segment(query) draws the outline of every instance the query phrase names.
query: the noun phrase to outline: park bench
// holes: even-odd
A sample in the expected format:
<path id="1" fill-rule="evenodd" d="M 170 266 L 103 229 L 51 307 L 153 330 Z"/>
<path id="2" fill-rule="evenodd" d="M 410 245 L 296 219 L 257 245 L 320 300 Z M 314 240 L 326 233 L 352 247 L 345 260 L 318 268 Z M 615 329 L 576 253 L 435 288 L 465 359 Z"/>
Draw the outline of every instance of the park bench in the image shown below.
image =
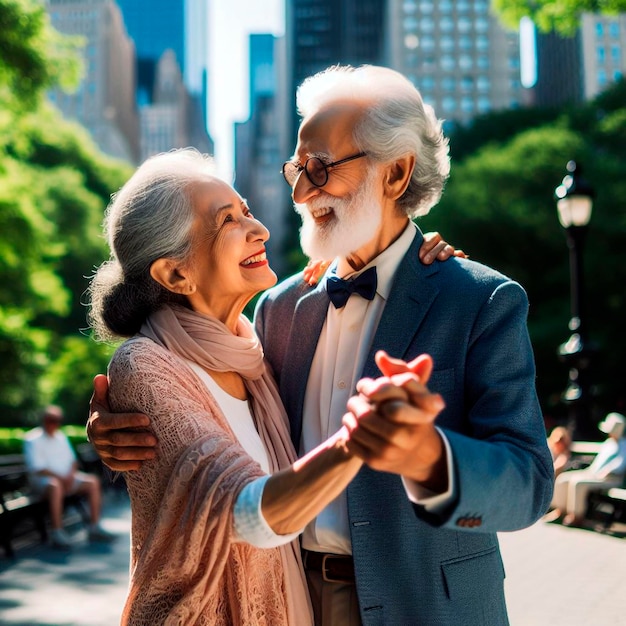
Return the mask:
<path id="1" fill-rule="evenodd" d="M 592 522 L 598 522 L 606 530 L 614 523 L 626 523 L 626 475 L 620 487 L 601 488 L 591 491 L 588 496 L 585 519 Z M 582 469 L 590 464 L 597 453 L 601 444 L 597 442 L 572 442 L 572 457 L 575 464 L 574 469 Z"/>
<path id="2" fill-rule="evenodd" d="M 626 524 L 626 477 L 621 486 L 591 492 L 588 497 L 587 508 L 585 516 L 587 520 L 598 522 L 605 530 L 610 528 L 615 523 Z"/>
<path id="3" fill-rule="evenodd" d="M 0 455 L 0 542 L 7 557 L 14 558 L 15 554 L 12 542 L 19 535 L 34 531 L 38 532 L 42 542 L 47 540 L 47 523 L 48 503 L 33 492 L 29 485 L 27 468 L 23 454 Z M 76 495 L 66 496 L 65 507 L 73 507 L 85 523 L 89 523 L 89 513 L 85 500 L 85 495 Z"/>

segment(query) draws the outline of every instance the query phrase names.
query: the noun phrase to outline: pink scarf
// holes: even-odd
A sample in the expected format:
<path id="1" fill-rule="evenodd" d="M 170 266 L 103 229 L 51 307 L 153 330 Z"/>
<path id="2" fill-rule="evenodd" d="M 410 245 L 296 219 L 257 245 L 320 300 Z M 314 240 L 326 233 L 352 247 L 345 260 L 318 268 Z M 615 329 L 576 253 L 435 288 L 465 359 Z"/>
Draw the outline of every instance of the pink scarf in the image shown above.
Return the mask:
<path id="1" fill-rule="evenodd" d="M 246 563 L 247 544 L 226 543 L 236 486 L 250 479 L 250 466 L 256 466 L 250 459 L 227 462 L 224 476 L 216 476 L 203 468 L 202 455 L 215 453 L 210 439 L 199 440 L 191 440 L 182 458 L 178 458 L 162 506 L 145 539 L 145 544 L 137 554 L 138 564 L 131 576 L 131 588 L 122 623 L 142 624 L 162 589 L 175 584 L 177 571 L 179 580 L 196 580 L 195 585 L 169 615 L 186 623 L 204 623 L 208 598 L 224 585 L 220 578 L 230 581 L 234 572 L 256 572 L 257 561 Z M 287 417 L 274 380 L 267 372 L 260 343 L 247 319 L 241 315 L 236 336 L 217 319 L 175 305 L 165 307 L 150 316 L 139 333 L 177 356 L 214 371 L 236 371 L 243 377 L 249 393 L 258 431 L 266 449 L 272 473 L 288 466 L 297 458 L 289 434 Z M 179 385 L 186 385 L 191 371 L 176 365 L 166 351 L 161 358 L 156 346 L 151 347 L 140 339 L 127 342 L 126 354 L 122 348 L 112 362 L 114 375 L 126 380 L 126 390 L 120 390 L 125 402 L 142 409 L 141 383 L 124 369 L 143 356 L 160 379 L 167 378 L 173 397 Z M 277 548 L 282 569 L 280 588 L 284 596 L 289 626 L 312 623 L 312 615 L 298 544 L 296 540 Z M 184 553 L 197 544 L 205 552 L 197 572 L 189 571 L 190 562 Z M 129 475 L 129 489 L 138 499 L 151 482 L 142 483 L 142 471 Z M 256 606 L 257 613 L 276 604 L 277 598 L 245 597 L 245 607 Z M 200 505 L 204 511 L 199 519 L 207 520 L 189 529 L 189 511 L 197 510 Z M 215 421 L 227 427 L 219 411 L 213 411 Z M 179 407 L 176 419 L 184 419 L 184 407 Z M 204 386 L 199 383 L 209 397 L 211 406 L 215 401 Z M 231 594 L 229 602 L 237 604 L 237 594 Z M 211 623 L 222 623 L 216 614 Z M 195 467 L 192 481 L 188 467 Z M 113 379 L 113 389 L 122 387 Z M 238 612 L 237 606 L 232 606 L 230 613 Z M 264 573 L 268 579 L 272 574 L 269 570 Z M 223 519 L 210 519 L 219 514 Z M 135 393 L 137 400 L 129 399 Z"/>

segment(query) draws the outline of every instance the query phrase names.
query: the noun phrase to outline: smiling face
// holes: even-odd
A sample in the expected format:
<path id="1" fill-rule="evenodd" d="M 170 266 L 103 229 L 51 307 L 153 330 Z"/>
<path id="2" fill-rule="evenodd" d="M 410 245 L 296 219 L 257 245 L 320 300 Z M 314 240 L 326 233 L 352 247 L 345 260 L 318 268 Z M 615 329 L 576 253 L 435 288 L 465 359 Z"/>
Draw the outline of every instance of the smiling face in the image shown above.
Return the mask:
<path id="1" fill-rule="evenodd" d="M 199 184 L 193 193 L 193 202 L 197 215 L 193 231 L 193 248 L 191 266 L 195 289 L 188 299 L 195 310 L 223 317 L 232 308 L 243 310 L 246 304 L 258 293 L 276 284 L 276 275 L 271 269 L 266 257 L 265 244 L 270 234 L 263 224 L 254 218 L 246 203 L 232 187 L 220 180 L 214 179 L 209 182 Z"/>
<path id="2" fill-rule="evenodd" d="M 192 252 L 184 264 L 163 258 L 155 262 L 151 271 L 153 277 L 171 291 L 185 295 L 192 309 L 216 317 L 228 325 L 234 324 L 248 302 L 258 293 L 274 285 L 277 279 L 266 258 L 265 243 L 269 238 L 269 232 L 251 213 L 246 203 L 232 187 L 215 177 L 195 184 L 192 195 L 195 218 L 192 230 Z"/>
<path id="3" fill-rule="evenodd" d="M 397 210 L 395 201 L 383 181 L 388 175 L 389 165 L 374 162 L 367 156 L 346 162 L 328 170 L 328 181 L 322 188 L 313 185 L 305 173 L 301 173 L 294 184 L 292 194 L 296 210 L 302 216 L 301 243 L 303 251 L 312 258 L 332 259 L 337 256 L 347 257 L 355 270 L 381 252 L 402 230 L 409 219 Z M 353 130 L 363 114 L 366 104 L 339 100 L 327 104 L 305 118 L 300 127 L 294 160 L 302 165 L 311 157 L 317 157 L 327 164 L 360 153 L 353 140 Z"/>

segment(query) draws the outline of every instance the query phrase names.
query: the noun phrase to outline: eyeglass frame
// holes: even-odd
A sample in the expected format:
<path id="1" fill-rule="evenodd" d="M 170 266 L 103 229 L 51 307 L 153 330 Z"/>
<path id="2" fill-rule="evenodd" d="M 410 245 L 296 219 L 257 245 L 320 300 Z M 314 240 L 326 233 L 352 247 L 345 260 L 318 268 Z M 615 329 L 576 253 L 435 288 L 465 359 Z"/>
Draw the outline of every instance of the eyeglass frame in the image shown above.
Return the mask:
<path id="1" fill-rule="evenodd" d="M 303 171 L 311 184 L 318 188 L 325 186 L 328 182 L 329 178 L 329 169 L 353 160 L 367 156 L 367 152 L 358 152 L 360 153 L 326 164 L 320 157 L 314 156 L 308 157 L 303 165 L 289 160 L 284 162 L 282 167 L 281 172 L 285 180 L 290 187 L 293 188 Z M 307 169 L 307 164 L 314 159 L 320 162 L 325 173 L 325 179 L 323 183 L 319 184 L 313 181 Z M 296 168 L 297 172 L 292 184 L 290 183 L 285 172 L 285 167 L 292 166 Z"/>

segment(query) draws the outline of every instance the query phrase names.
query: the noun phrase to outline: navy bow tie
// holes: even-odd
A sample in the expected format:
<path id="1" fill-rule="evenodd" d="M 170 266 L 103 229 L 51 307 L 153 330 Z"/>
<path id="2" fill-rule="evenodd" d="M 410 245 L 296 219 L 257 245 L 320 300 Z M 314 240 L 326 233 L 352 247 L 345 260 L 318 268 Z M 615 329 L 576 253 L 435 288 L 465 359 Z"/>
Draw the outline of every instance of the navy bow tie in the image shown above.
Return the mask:
<path id="1" fill-rule="evenodd" d="M 369 300 L 373 299 L 375 295 L 377 286 L 377 275 L 375 267 L 371 267 L 356 277 L 352 280 L 345 280 L 338 277 L 334 274 L 330 275 L 327 280 L 327 289 L 328 295 L 331 301 L 336 308 L 342 308 L 346 303 L 351 294 L 356 293 Z"/>

